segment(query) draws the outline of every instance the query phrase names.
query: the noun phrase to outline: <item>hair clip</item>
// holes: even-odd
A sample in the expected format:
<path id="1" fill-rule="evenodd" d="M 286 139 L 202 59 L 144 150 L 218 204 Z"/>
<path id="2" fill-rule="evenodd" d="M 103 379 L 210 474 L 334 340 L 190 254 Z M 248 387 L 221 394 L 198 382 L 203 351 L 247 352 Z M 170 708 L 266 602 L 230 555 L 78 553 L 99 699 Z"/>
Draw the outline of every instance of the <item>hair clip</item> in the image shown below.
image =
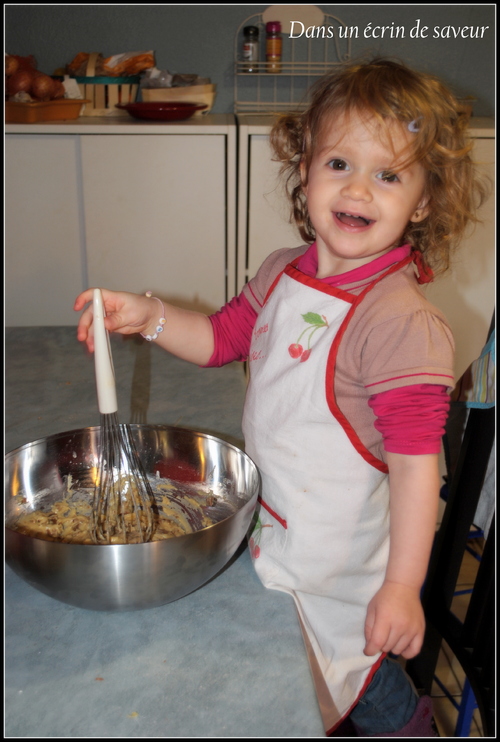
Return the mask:
<path id="1" fill-rule="evenodd" d="M 412 133 L 418 133 L 420 129 L 419 128 L 419 123 L 418 123 L 422 118 L 423 117 L 419 117 L 409 123 L 408 124 L 408 130 Z"/>

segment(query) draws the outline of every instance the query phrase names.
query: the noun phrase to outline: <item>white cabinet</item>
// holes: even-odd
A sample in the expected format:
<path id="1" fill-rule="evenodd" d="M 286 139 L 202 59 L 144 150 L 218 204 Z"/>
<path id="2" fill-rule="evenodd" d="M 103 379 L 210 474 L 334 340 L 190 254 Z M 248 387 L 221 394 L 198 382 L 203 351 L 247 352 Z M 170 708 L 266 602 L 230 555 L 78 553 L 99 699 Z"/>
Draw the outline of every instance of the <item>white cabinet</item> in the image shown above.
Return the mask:
<path id="1" fill-rule="evenodd" d="M 303 243 L 296 229 L 289 221 L 289 208 L 279 180 L 279 164 L 272 161 L 272 155 L 269 143 L 269 136 L 271 116 L 238 116 L 239 147 L 238 154 L 238 238 L 237 287 L 239 292 L 243 286 L 255 273 L 266 257 L 275 249 L 283 247 L 294 247 Z"/>
<path id="2" fill-rule="evenodd" d="M 238 232 L 238 250 L 237 283 L 239 290 L 254 273 L 269 253 L 280 247 L 293 247 L 303 244 L 303 240 L 289 221 L 289 208 L 279 181 L 279 164 L 273 161 L 268 138 L 272 120 L 271 116 L 238 116 L 239 133 Z M 463 242 L 455 256 L 452 269 L 426 289 L 429 299 L 444 312 L 450 323 L 456 342 L 455 374 L 457 378 L 479 354 L 486 340 L 495 305 L 495 244 L 494 193 L 481 208 L 481 221 Z M 487 119 L 471 119 L 471 135 L 475 138 L 474 157 L 493 182 L 495 154 L 494 122 Z"/>
<path id="3" fill-rule="evenodd" d="M 225 143 L 223 136 L 179 135 L 164 136 L 133 135 L 111 136 L 82 136 L 82 161 L 88 277 L 89 284 L 137 292 L 148 290 L 174 303 L 187 303 L 193 308 L 214 311 L 223 304 L 226 298 Z"/>
<path id="4" fill-rule="evenodd" d="M 7 136 L 5 150 L 5 320 L 6 326 L 47 325 L 59 325 L 72 324 L 77 320 L 72 308 L 75 297 L 82 289 L 82 247 L 81 194 L 79 189 L 78 138 L 73 135 L 12 134 Z"/>
<path id="5" fill-rule="evenodd" d="M 192 309 L 208 312 L 216 310 L 235 293 L 236 255 L 236 127 L 232 115 L 213 115 L 172 124 L 143 123 L 127 119 L 80 118 L 74 122 L 6 126 L 6 324 L 11 326 L 76 324 L 78 317 L 71 309 L 77 293 L 91 285 L 141 292 L 151 289 L 155 295 Z"/>

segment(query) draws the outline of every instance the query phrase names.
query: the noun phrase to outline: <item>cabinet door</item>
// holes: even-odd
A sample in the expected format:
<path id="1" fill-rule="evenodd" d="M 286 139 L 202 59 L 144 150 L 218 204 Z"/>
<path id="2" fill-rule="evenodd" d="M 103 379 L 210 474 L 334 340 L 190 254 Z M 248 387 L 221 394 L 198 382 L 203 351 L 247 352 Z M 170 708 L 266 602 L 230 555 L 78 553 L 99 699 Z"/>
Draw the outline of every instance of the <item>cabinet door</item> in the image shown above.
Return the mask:
<path id="1" fill-rule="evenodd" d="M 275 250 L 284 247 L 295 247 L 301 245 L 303 241 L 295 227 L 290 222 L 290 209 L 279 178 L 279 163 L 273 162 L 268 137 L 261 135 L 250 135 L 248 201 L 248 234 L 247 281 L 254 275 L 266 257 Z"/>
<path id="2" fill-rule="evenodd" d="M 83 240 L 79 208 L 78 139 L 73 135 L 8 134 L 5 141 L 5 240 L 5 322 L 8 326 L 73 325 L 79 320 L 72 308 L 76 296 L 83 289 Z"/>
<path id="3" fill-rule="evenodd" d="M 158 135 L 82 136 L 82 158 L 89 285 L 138 292 L 152 290 L 153 294 L 180 306 L 210 312 L 224 304 L 226 293 L 226 234 L 225 137 L 221 135 Z"/>

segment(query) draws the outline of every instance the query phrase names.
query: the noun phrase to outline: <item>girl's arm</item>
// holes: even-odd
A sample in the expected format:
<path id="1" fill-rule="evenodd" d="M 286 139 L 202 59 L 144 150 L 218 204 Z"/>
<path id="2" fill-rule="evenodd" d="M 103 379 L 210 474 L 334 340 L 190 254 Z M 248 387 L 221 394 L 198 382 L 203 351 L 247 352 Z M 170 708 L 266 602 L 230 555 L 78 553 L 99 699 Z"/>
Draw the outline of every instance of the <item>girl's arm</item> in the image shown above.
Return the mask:
<path id="1" fill-rule="evenodd" d="M 179 308 L 164 302 L 166 323 L 163 332 L 159 334 L 155 342 L 166 350 L 183 359 L 202 366 L 208 363 L 214 352 L 214 335 L 210 319 L 204 314 Z M 105 325 L 109 332 L 116 332 L 122 334 L 154 334 L 162 313 L 161 305 L 155 298 L 126 292 L 117 292 L 101 289 L 106 314 Z M 90 351 L 94 351 L 93 330 L 93 311 L 91 303 L 83 312 L 78 324 L 77 339 L 86 343 Z M 82 310 L 88 302 L 92 302 L 93 289 L 88 289 L 78 296 L 73 307 L 77 311 Z"/>
<path id="2" fill-rule="evenodd" d="M 384 583 L 369 604 L 365 626 L 365 654 L 372 655 L 382 652 L 390 652 L 408 659 L 418 654 L 423 642 L 425 621 L 420 600 L 420 592 L 425 579 L 436 526 L 440 484 L 437 454 L 411 455 L 387 453 L 390 491 L 390 548 L 389 559 Z"/>

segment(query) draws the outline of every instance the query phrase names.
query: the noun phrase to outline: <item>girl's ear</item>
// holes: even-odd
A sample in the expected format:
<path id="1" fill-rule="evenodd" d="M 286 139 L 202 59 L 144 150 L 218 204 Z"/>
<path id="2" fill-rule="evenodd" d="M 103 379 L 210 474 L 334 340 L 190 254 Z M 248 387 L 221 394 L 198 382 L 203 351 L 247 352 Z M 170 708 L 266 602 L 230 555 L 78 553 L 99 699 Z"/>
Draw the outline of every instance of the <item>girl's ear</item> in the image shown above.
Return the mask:
<path id="1" fill-rule="evenodd" d="M 422 221 L 427 217 L 429 213 L 428 202 L 428 197 L 424 195 L 421 200 L 418 206 L 410 220 L 411 222 L 416 223 Z"/>

